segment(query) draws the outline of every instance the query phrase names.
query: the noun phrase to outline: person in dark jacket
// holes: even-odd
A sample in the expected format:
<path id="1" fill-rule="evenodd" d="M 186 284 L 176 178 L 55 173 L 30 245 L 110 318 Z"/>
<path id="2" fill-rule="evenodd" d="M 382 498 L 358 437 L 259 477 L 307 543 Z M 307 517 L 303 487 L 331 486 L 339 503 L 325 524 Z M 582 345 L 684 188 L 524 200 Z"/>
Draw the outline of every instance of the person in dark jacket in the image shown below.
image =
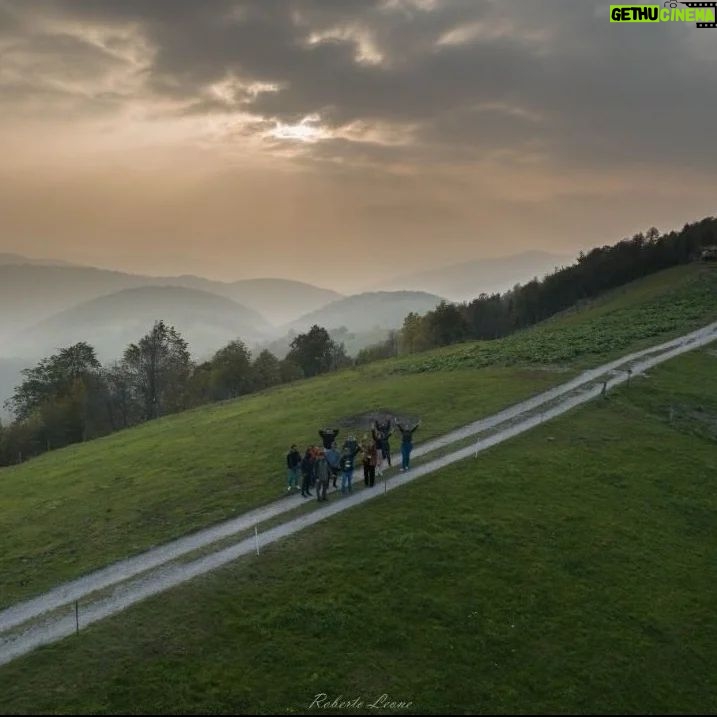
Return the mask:
<path id="1" fill-rule="evenodd" d="M 402 436 L 401 448 L 402 456 L 402 471 L 407 471 L 410 466 L 410 457 L 412 449 L 412 437 L 414 432 L 420 426 L 420 420 L 411 428 L 406 427 L 400 423 L 396 423 Z"/>
<path id="2" fill-rule="evenodd" d="M 330 450 L 339 432 L 339 428 L 324 428 L 318 432 L 322 440 L 323 444 L 324 450 Z"/>
<path id="3" fill-rule="evenodd" d="M 287 491 L 290 492 L 297 489 L 300 473 L 301 455 L 295 444 L 293 444 L 286 456 L 287 470 Z"/>
<path id="4" fill-rule="evenodd" d="M 381 458 L 387 462 L 389 467 L 391 467 L 391 462 L 390 437 L 393 432 L 391 417 L 386 416 L 383 422 L 376 421 L 374 426 L 376 431 L 380 437 Z"/>
<path id="5" fill-rule="evenodd" d="M 351 451 L 355 451 L 359 444 L 357 440 L 354 435 L 349 435 L 344 443 L 342 448 L 344 449 L 348 448 Z"/>
<path id="6" fill-rule="evenodd" d="M 315 484 L 316 478 L 316 462 L 318 459 L 319 454 L 323 450 L 318 446 L 311 446 L 312 471 L 310 481 L 310 487 L 313 488 Z"/>
<path id="7" fill-rule="evenodd" d="M 361 448 L 357 446 L 353 449 L 349 446 L 345 444 L 341 457 L 340 465 L 342 476 L 341 492 L 345 494 L 348 488 L 348 493 L 352 493 L 352 480 L 354 468 L 354 461 Z"/>
<path id="8" fill-rule="evenodd" d="M 320 450 L 315 464 L 316 482 L 316 493 L 318 502 L 325 501 L 327 500 L 327 491 L 331 472 L 330 467 L 326 459 L 325 452 Z"/>
<path id="9" fill-rule="evenodd" d="M 302 483 L 301 486 L 301 493 L 302 497 L 312 496 L 313 495 L 310 490 L 311 479 L 313 474 L 314 466 L 312 447 L 308 447 L 301 462 Z"/>

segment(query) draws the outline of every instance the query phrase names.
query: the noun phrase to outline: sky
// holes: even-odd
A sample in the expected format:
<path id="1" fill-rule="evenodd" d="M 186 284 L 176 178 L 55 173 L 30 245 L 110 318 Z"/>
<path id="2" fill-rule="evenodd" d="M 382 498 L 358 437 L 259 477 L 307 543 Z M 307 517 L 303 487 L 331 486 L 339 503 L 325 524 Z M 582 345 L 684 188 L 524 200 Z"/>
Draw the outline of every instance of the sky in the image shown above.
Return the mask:
<path id="1" fill-rule="evenodd" d="M 608 22 L 608 3 L 583 0 L 155 0 L 0 0 L 0 250 L 137 272 L 168 275 L 192 273 L 223 280 L 272 276 L 288 277 L 347 292 L 417 269 L 538 249 L 569 255 L 656 226 L 665 231 L 714 213 L 717 83 L 717 31 L 682 23 L 620 25 Z"/>

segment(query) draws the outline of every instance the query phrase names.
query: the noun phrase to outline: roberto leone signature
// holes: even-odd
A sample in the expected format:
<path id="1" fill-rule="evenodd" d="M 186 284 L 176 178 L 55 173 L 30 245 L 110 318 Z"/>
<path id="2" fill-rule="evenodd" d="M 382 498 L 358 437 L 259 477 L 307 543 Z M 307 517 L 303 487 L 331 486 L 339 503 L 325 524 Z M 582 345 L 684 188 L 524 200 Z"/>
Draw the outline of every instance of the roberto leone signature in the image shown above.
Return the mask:
<path id="1" fill-rule="evenodd" d="M 412 701 L 399 700 L 392 697 L 387 694 L 383 694 L 372 700 L 367 700 L 362 697 L 358 697 L 352 698 L 341 695 L 334 697 L 330 696 L 325 693 L 317 693 L 310 705 L 310 709 L 323 709 L 330 710 L 353 709 L 376 709 L 391 710 L 410 709 L 413 705 Z"/>

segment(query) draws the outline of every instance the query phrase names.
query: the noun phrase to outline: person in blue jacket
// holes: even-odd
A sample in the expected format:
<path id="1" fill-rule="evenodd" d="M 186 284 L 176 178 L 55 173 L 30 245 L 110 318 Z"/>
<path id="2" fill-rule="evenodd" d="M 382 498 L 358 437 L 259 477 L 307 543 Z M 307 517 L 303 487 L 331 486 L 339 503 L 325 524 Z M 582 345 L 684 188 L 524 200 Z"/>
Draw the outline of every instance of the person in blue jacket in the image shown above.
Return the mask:
<path id="1" fill-rule="evenodd" d="M 352 493 L 352 482 L 354 467 L 354 461 L 361 449 L 356 443 L 351 444 L 348 440 L 342 451 L 340 462 L 340 467 L 342 476 L 341 491 L 344 495 L 347 492 Z"/>
<path id="2" fill-rule="evenodd" d="M 329 449 L 325 451 L 325 457 L 329 466 L 333 483 L 333 487 L 337 489 L 337 480 L 340 470 L 340 465 L 341 455 L 336 447 L 336 443 L 333 443 Z"/>

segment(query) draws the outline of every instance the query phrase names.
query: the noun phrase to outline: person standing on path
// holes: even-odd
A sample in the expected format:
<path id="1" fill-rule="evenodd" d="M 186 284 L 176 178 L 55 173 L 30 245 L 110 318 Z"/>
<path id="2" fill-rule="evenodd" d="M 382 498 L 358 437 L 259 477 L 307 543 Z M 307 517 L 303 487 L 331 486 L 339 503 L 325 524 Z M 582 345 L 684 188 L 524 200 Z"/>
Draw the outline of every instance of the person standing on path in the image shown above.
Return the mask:
<path id="1" fill-rule="evenodd" d="M 327 492 L 331 470 L 325 456 L 325 452 L 321 450 L 315 463 L 316 483 L 316 493 L 318 502 L 327 501 Z"/>
<path id="2" fill-rule="evenodd" d="M 322 440 L 323 444 L 324 450 L 330 450 L 339 432 L 339 428 L 324 428 L 318 432 Z"/>
<path id="3" fill-rule="evenodd" d="M 336 447 L 336 443 L 333 443 L 329 449 L 325 451 L 325 456 L 330 468 L 331 475 L 334 488 L 337 488 L 337 480 L 340 470 L 340 464 L 341 456 Z"/>
<path id="4" fill-rule="evenodd" d="M 340 465 L 342 474 L 341 491 L 343 495 L 347 492 L 352 493 L 352 480 L 354 468 L 354 462 L 356 455 L 362 450 L 358 446 L 353 449 L 347 445 L 343 448 Z"/>
<path id="5" fill-rule="evenodd" d="M 321 450 L 319 446 L 311 446 L 311 454 L 312 470 L 309 484 L 310 488 L 314 487 L 316 479 L 316 473 L 315 469 L 319 454 Z"/>
<path id="6" fill-rule="evenodd" d="M 301 455 L 297 448 L 296 444 L 293 444 L 286 456 L 287 470 L 287 491 L 290 492 L 298 488 L 298 482 L 300 474 Z"/>
<path id="7" fill-rule="evenodd" d="M 364 482 L 367 487 L 373 487 L 375 482 L 377 459 L 378 451 L 374 440 L 365 435 L 362 443 L 363 459 Z"/>
<path id="8" fill-rule="evenodd" d="M 412 437 L 414 432 L 420 425 L 421 421 L 419 420 L 412 428 L 404 427 L 401 423 L 397 423 L 397 427 L 398 427 L 402 437 L 401 445 L 402 461 L 402 471 L 407 471 L 410 466 L 410 456 L 412 449 Z"/>
<path id="9" fill-rule="evenodd" d="M 380 478 L 383 474 L 383 435 L 377 428 L 375 422 L 372 428 L 372 436 L 376 449 L 376 465 L 375 467 L 376 473 Z"/>
<path id="10" fill-rule="evenodd" d="M 391 462 L 390 437 L 393 432 L 392 423 L 392 418 L 386 415 L 383 422 L 375 421 L 375 429 L 380 436 L 381 453 L 382 459 L 386 461 L 391 468 Z"/>
<path id="11" fill-rule="evenodd" d="M 301 497 L 307 497 L 313 495 L 310 490 L 310 484 L 313 471 L 313 463 L 312 447 L 308 447 L 302 460 L 301 461 L 301 471 L 302 475 L 301 492 Z"/>

